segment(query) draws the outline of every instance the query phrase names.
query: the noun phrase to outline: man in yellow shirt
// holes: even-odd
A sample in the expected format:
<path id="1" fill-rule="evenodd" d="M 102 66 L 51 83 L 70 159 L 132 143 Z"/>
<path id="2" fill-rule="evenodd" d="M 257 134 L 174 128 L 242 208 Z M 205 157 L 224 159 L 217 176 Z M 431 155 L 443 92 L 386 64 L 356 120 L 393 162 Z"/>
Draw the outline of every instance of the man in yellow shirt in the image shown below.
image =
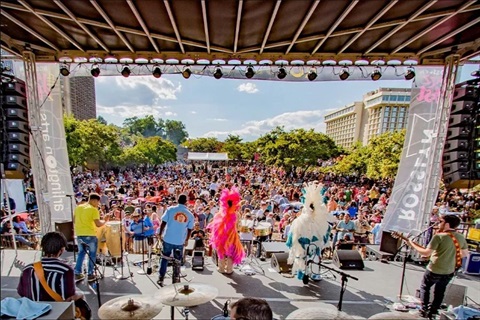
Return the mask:
<path id="1" fill-rule="evenodd" d="M 75 268 L 75 280 L 78 281 L 83 280 L 85 276 L 82 271 L 83 262 L 87 251 L 90 257 L 88 264 L 88 281 L 91 282 L 96 280 L 94 273 L 94 264 L 96 260 L 96 256 L 98 244 L 98 240 L 96 236 L 96 227 L 102 227 L 105 223 L 105 221 L 101 221 L 98 208 L 100 201 L 100 196 L 94 192 L 89 195 L 89 201 L 77 207 L 74 212 L 74 232 L 77 237 L 78 251 L 78 255 Z"/>

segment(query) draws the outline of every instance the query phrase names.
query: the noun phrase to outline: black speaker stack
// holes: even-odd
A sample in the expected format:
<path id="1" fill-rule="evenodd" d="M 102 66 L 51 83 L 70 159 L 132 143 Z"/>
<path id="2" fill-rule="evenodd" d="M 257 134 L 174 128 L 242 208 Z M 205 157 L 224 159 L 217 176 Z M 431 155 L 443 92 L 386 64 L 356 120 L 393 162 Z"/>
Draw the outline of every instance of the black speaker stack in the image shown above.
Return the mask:
<path id="1" fill-rule="evenodd" d="M 443 176 L 445 185 L 449 188 L 471 188 L 480 183 L 480 86 L 480 79 L 476 79 L 463 82 L 456 85 L 453 95 L 453 101 L 451 107 L 447 133 L 443 155 Z"/>
<path id="2" fill-rule="evenodd" d="M 0 135 L 1 139 L 0 154 L 1 161 L 4 165 L 5 175 L 7 179 L 24 179 L 30 168 L 30 162 L 29 123 L 25 82 L 12 76 L 7 78 L 2 75 L 1 94 L 0 100 L 2 105 L 0 116 Z"/>

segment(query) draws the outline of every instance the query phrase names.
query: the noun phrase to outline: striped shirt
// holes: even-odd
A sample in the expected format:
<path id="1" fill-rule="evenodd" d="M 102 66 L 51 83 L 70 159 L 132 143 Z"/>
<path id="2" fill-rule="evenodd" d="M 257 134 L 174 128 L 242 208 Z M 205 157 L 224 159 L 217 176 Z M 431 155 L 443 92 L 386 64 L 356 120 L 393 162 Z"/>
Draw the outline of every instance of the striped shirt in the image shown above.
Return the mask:
<path id="1" fill-rule="evenodd" d="M 52 290 L 58 293 L 64 300 L 74 295 L 76 290 L 73 268 L 57 258 L 47 258 L 45 257 L 41 259 L 46 281 Z M 22 297 L 26 297 L 34 301 L 55 301 L 45 290 L 39 281 L 34 271 L 33 264 L 29 264 L 23 269 L 17 289 L 18 294 Z"/>

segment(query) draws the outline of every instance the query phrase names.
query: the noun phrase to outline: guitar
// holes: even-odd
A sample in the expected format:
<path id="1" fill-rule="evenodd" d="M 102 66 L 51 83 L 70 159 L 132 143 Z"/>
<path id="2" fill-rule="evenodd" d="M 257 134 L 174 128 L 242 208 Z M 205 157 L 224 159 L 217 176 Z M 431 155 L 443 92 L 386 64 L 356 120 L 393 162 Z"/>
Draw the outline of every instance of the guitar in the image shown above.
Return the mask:
<path id="1" fill-rule="evenodd" d="M 91 319 L 92 315 L 92 313 L 91 309 L 88 304 L 84 299 L 78 299 L 74 301 L 75 309 L 75 319 L 87 320 Z M 25 269 L 26 265 L 23 261 L 16 259 L 15 258 L 13 265 L 17 268 L 22 271 Z"/>
<path id="2" fill-rule="evenodd" d="M 396 239 L 401 239 L 407 242 L 411 240 L 403 234 L 403 233 L 395 231 L 391 231 L 391 236 Z M 425 249 L 425 247 L 421 245 L 416 242 L 412 242 L 416 245 L 424 249 Z M 423 256 L 420 257 L 424 258 L 428 258 L 428 256 L 421 255 Z"/>

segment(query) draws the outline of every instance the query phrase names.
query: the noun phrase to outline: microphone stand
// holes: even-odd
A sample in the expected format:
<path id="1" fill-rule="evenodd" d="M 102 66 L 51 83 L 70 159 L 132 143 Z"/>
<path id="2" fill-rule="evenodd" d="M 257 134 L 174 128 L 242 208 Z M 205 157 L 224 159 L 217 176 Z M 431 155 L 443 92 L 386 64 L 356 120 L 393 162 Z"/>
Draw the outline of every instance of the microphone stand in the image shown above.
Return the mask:
<path id="1" fill-rule="evenodd" d="M 409 247 L 405 241 L 399 248 L 395 254 L 394 256 L 395 256 L 399 253 L 405 248 L 405 253 L 403 257 L 402 271 L 400 288 L 399 295 L 399 299 L 402 300 L 403 290 L 405 279 L 406 270 L 407 262 L 407 258 L 409 254 Z M 436 223 L 421 231 L 418 235 L 413 238 L 414 239 L 418 238 L 424 234 L 428 231 L 436 227 L 438 223 Z"/>
<path id="2" fill-rule="evenodd" d="M 68 197 L 70 201 L 70 206 L 72 223 L 72 227 L 73 243 L 73 254 L 74 262 L 76 262 L 76 258 L 75 243 L 75 237 L 73 223 L 74 225 L 74 219 L 73 202 L 73 195 L 66 195 L 66 197 Z"/>
<path id="3" fill-rule="evenodd" d="M 124 267 L 124 258 L 123 260 L 124 254 L 123 255 L 124 249 L 123 241 L 124 225 L 124 215 L 122 214 L 123 210 L 120 210 L 120 218 L 121 222 L 120 227 L 120 236 L 121 252 L 120 257 L 121 269 L 121 273 L 115 277 L 118 280 L 124 280 L 129 278 L 129 277 L 124 275 L 123 271 Z M 130 276 L 133 277 L 133 273 L 130 272 Z"/>
<path id="4" fill-rule="evenodd" d="M 96 291 L 98 306 L 98 308 L 100 308 L 102 304 L 101 303 L 100 293 L 100 289 L 99 280 L 98 282 L 99 277 L 103 278 L 103 275 L 98 268 L 95 261 L 94 262 L 90 254 L 90 250 L 89 245 L 84 242 L 80 242 L 81 247 L 82 246 L 88 257 L 90 262 L 93 263 L 95 275 L 95 283 L 94 287 Z M 97 272 L 98 274 L 99 276 L 97 276 Z"/>
<path id="5" fill-rule="evenodd" d="M 137 273 L 143 275 L 145 275 L 146 274 L 145 269 L 145 240 L 144 223 L 144 217 L 142 216 L 141 224 L 142 230 L 142 259 L 141 266 L 142 264 L 142 269 L 138 270 Z"/>
<path id="6" fill-rule="evenodd" d="M 325 265 L 320 262 L 315 262 L 310 260 L 309 263 L 313 263 L 318 265 L 328 270 L 338 273 L 341 277 L 341 288 L 339 300 L 337 307 L 337 311 L 342 311 L 343 296 L 346 290 L 348 279 L 349 278 L 358 281 L 358 278 L 355 277 L 343 272 Z"/>

